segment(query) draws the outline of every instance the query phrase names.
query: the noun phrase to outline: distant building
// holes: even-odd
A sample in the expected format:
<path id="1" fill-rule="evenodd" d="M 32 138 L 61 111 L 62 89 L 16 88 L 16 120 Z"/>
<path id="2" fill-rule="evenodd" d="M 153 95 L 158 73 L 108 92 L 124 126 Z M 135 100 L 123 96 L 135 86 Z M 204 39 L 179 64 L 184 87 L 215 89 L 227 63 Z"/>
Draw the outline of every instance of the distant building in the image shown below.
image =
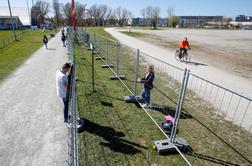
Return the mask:
<path id="1" fill-rule="evenodd" d="M 15 28 L 18 29 L 25 27 L 27 27 L 31 25 L 30 23 L 30 19 L 27 8 L 21 7 L 12 7 L 13 23 Z M 11 19 L 9 11 L 9 8 L 5 6 L 0 6 L 0 29 L 12 29 Z"/>
<path id="2" fill-rule="evenodd" d="M 11 21 L 11 17 L 9 16 L 0 16 L 0 30 L 3 30 L 12 29 L 12 20 L 13 22 L 14 28 L 17 29 L 21 29 L 19 28 L 23 27 L 23 25 L 18 16 L 13 16 Z"/>
<path id="3" fill-rule="evenodd" d="M 133 18 L 131 23 L 133 23 L 130 25 L 135 26 L 151 26 L 151 24 L 148 18 L 141 18 L 137 17 L 139 18 Z M 167 18 L 159 18 L 157 24 L 157 26 L 162 27 L 167 26 Z"/>
<path id="4" fill-rule="evenodd" d="M 252 22 L 252 16 L 238 15 L 235 20 L 235 22 Z"/>
<path id="5" fill-rule="evenodd" d="M 222 22 L 223 18 L 223 16 L 179 16 L 180 17 L 179 26 L 179 27 L 188 28 L 200 28 L 205 26 L 208 25 L 209 22 Z"/>

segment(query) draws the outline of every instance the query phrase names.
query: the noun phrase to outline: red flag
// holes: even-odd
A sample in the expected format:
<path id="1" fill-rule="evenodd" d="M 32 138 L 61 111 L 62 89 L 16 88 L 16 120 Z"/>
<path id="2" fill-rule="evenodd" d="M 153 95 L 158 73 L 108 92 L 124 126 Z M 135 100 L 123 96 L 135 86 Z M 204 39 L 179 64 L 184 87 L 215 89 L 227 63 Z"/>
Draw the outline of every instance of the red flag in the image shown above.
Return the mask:
<path id="1" fill-rule="evenodd" d="M 72 25 L 74 29 L 75 32 L 76 30 L 76 22 L 75 11 L 75 7 L 74 0 L 72 0 Z"/>

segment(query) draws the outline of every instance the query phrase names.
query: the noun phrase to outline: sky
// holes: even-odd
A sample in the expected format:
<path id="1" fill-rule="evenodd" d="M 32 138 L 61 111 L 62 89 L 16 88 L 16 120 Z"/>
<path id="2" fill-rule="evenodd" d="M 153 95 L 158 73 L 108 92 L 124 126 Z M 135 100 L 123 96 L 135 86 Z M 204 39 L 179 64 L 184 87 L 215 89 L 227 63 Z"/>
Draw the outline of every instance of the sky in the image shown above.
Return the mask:
<path id="1" fill-rule="evenodd" d="M 234 17 L 241 14 L 252 16 L 252 0 L 74 0 L 88 5 L 89 7 L 94 4 L 105 4 L 112 7 L 112 8 L 116 8 L 120 6 L 124 7 L 128 9 L 133 13 L 134 17 L 141 17 L 140 11 L 143 8 L 150 5 L 156 7 L 160 7 L 161 11 L 161 17 L 167 17 L 167 11 L 166 13 L 168 7 L 173 7 L 175 10 L 175 14 L 179 16 L 186 15 L 212 15 L 216 16 L 217 15 L 221 15 L 229 17 Z M 22 7 L 26 7 L 26 0 L 10 0 L 11 6 Z M 0 6 L 7 6 L 7 0 L 0 0 Z M 61 3 L 71 2 L 71 0 L 59 0 L 60 4 Z M 27 0 L 30 7 L 32 3 L 32 0 Z M 45 0 L 51 3 L 53 0 Z M 33 0 L 34 2 L 37 0 Z"/>

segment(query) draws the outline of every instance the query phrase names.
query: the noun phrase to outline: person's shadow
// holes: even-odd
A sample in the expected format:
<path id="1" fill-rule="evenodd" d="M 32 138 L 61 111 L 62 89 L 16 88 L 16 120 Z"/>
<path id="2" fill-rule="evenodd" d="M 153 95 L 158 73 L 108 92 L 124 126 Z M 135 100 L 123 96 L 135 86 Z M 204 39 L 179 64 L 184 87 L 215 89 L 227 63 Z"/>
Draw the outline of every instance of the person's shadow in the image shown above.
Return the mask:
<path id="1" fill-rule="evenodd" d="M 103 138 L 107 142 L 101 142 L 100 145 L 108 147 L 113 151 L 115 152 L 119 152 L 121 153 L 134 155 L 135 154 L 140 153 L 142 152 L 134 147 L 137 147 L 147 149 L 149 148 L 140 145 L 133 142 L 128 141 L 121 138 L 119 137 L 123 137 L 126 135 L 122 132 L 119 132 L 112 128 L 107 126 L 102 126 L 93 122 L 89 121 L 88 119 L 84 119 L 84 126 L 82 130 L 80 132 L 86 132 L 97 135 Z"/>

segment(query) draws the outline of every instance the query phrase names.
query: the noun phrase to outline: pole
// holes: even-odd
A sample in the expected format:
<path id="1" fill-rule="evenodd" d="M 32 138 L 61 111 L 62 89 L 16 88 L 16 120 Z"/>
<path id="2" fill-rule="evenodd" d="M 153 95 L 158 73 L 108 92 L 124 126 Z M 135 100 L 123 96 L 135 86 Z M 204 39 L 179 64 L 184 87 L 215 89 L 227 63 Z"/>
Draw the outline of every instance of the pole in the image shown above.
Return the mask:
<path id="1" fill-rule="evenodd" d="M 27 7 L 29 19 L 30 25 L 31 28 L 31 19 L 29 7 L 28 1 L 26 0 Z"/>
<path id="2" fill-rule="evenodd" d="M 94 46 L 95 45 L 91 44 L 92 56 L 92 88 L 93 92 L 95 92 L 94 83 Z"/>
<path id="3" fill-rule="evenodd" d="M 180 91 L 180 93 L 176 109 L 175 120 L 174 126 L 173 126 L 171 134 L 171 139 L 169 140 L 173 143 L 174 143 L 176 136 L 176 132 L 178 127 L 180 116 L 183 106 L 185 96 L 188 82 L 189 76 L 189 72 L 191 72 L 187 69 L 185 69 L 184 75 Z"/>
<path id="4" fill-rule="evenodd" d="M 140 50 L 138 49 L 137 48 L 136 57 L 135 69 L 135 73 L 134 88 L 133 90 L 134 96 L 136 96 L 137 90 L 137 83 L 138 75 L 139 61 Z"/>
<path id="5" fill-rule="evenodd" d="M 11 8 L 9 0 L 8 1 L 8 5 L 10 14 L 12 27 L 13 31 L 14 40 L 16 41 L 17 40 L 15 31 L 15 27 L 14 27 L 12 13 Z"/>
<path id="6" fill-rule="evenodd" d="M 72 25 L 74 29 L 74 33 L 76 30 L 76 23 L 75 10 L 75 5 L 74 0 L 72 0 Z"/>
<path id="7" fill-rule="evenodd" d="M 118 77 L 119 75 L 119 61 L 120 49 L 120 45 L 121 44 L 117 43 L 116 57 L 116 73 Z"/>

